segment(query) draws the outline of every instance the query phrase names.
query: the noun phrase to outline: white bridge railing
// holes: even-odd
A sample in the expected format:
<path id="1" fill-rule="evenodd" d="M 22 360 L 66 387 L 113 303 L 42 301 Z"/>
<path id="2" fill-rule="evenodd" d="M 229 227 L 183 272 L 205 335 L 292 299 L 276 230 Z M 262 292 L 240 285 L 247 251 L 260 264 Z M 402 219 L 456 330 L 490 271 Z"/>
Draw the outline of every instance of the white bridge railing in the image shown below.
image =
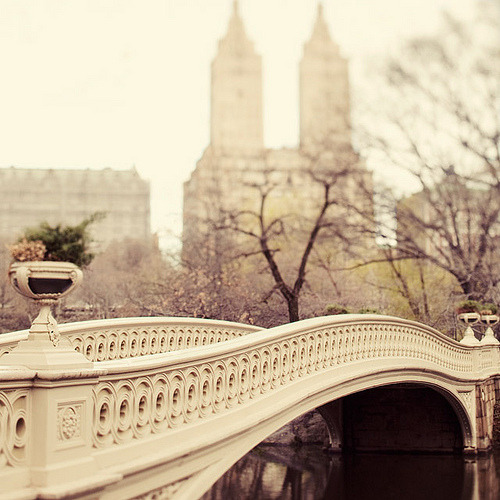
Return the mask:
<path id="1" fill-rule="evenodd" d="M 363 378 L 378 377 L 377 383 L 398 379 L 398 374 L 421 373 L 423 377 L 433 377 L 450 391 L 457 385 L 456 397 L 467 416 L 475 413 L 475 383 L 500 375 L 500 352 L 498 346 L 464 346 L 424 325 L 392 317 L 365 315 L 342 315 L 306 320 L 266 330 L 234 323 L 176 318 L 149 318 L 94 321 L 60 327 L 61 334 L 95 364 L 71 371 L 35 370 L 18 367 L 0 367 L 0 478 L 11 492 L 21 489 L 27 499 L 42 494 L 52 495 L 80 487 L 83 493 L 105 489 L 120 495 L 121 478 L 139 478 L 152 467 L 165 466 L 162 478 L 172 494 L 191 477 L 222 457 L 210 454 L 212 449 L 223 450 L 223 443 L 246 433 L 248 440 L 240 440 L 243 447 L 262 437 L 263 426 L 282 425 L 294 407 L 328 402 L 326 392 Z M 47 444 L 47 462 L 64 469 L 68 457 L 85 457 L 93 462 L 93 479 L 88 479 L 86 470 L 66 472 L 59 478 L 33 476 L 34 430 L 41 417 L 56 447 Z M 17 332 L 0 338 L 0 349 L 8 350 L 25 332 Z M 44 400 L 32 391 L 39 386 L 48 391 Z"/>
<path id="2" fill-rule="evenodd" d="M 394 318 L 347 315 L 308 320 L 263 331 L 225 344 L 187 351 L 131 360 L 102 363 L 107 372 L 94 389 L 95 405 L 93 428 L 94 447 L 100 448 L 137 439 L 152 433 L 159 433 L 225 412 L 239 405 L 250 405 L 252 400 L 289 385 L 297 380 L 331 368 L 340 368 L 364 361 L 379 360 L 397 360 L 409 366 L 431 366 L 436 370 L 464 380 L 472 380 L 499 372 L 499 348 L 479 348 L 477 353 L 432 329 L 419 324 Z"/>
<path id="3" fill-rule="evenodd" d="M 258 327 L 232 322 L 191 318 L 169 317 L 153 317 L 149 318 L 124 318 L 86 321 L 77 323 L 59 324 L 59 330 L 62 338 L 70 341 L 74 349 L 83 354 L 91 361 L 102 361 L 134 357 L 167 352 L 222 342 L 260 330 Z M 20 340 L 25 340 L 28 336 L 28 329 L 23 331 L 0 334 L 0 356 L 12 350 Z"/>

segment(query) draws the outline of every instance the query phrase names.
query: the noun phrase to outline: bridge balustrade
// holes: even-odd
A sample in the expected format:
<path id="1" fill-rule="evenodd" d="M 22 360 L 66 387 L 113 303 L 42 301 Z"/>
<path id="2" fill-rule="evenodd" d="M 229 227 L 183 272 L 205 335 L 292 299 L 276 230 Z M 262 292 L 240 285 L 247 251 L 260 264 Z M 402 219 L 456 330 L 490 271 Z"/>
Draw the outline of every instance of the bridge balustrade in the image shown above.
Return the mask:
<path id="1" fill-rule="evenodd" d="M 464 446 L 470 449 L 481 448 L 475 420 L 482 403 L 477 399 L 479 384 L 494 391 L 490 382 L 500 376 L 500 347 L 491 345 L 468 346 L 460 344 L 425 325 L 392 317 L 365 315 L 343 315 L 312 319 L 265 330 L 248 326 L 217 321 L 155 318 L 128 319 L 61 326 L 61 333 L 95 363 L 55 371 L 3 366 L 0 371 L 0 480 L 4 477 L 10 491 L 21 490 L 26 498 L 75 491 L 85 494 L 96 491 L 117 496 L 167 494 L 180 498 L 194 498 L 243 454 L 275 430 L 302 413 L 363 389 L 402 382 L 421 383 L 443 392 L 456 410 L 464 435 Z M 483 417 L 491 414 L 489 393 L 484 396 Z M 33 434 L 38 425 L 48 435 L 45 440 Z M 37 476 L 41 464 L 50 465 L 52 471 Z M 121 341 L 127 337 L 126 346 L 122 352 Z M 80 459 L 86 466 L 75 466 Z"/>
<path id="2" fill-rule="evenodd" d="M 176 318 L 155 317 L 151 318 L 130 318 L 98 320 L 64 324 L 59 325 L 59 330 L 64 342 L 70 342 L 74 349 L 84 354 L 86 358 L 93 362 L 128 358 L 184 349 L 223 342 L 260 330 L 258 327 L 231 322 L 188 318 Z M 20 340 L 26 340 L 28 336 L 28 330 L 0 335 L 0 357 L 13 349 Z"/>
<path id="3" fill-rule="evenodd" d="M 118 362 L 102 364 L 108 371 L 95 388 L 94 445 L 99 448 L 140 438 L 151 433 L 158 433 L 247 404 L 252 400 L 303 377 L 328 369 L 354 365 L 359 362 L 372 360 L 399 361 L 410 367 L 412 363 L 428 363 L 457 377 L 467 379 L 483 371 L 486 375 L 493 368 L 495 359 L 498 367 L 498 353 L 487 348 L 479 349 L 479 359 L 475 359 L 473 351 L 430 329 L 424 329 L 416 324 L 399 324 L 394 319 L 374 320 L 354 318 L 338 320 L 332 325 L 326 325 L 324 320 L 318 323 L 313 320 L 305 323 L 312 326 L 296 331 L 293 324 L 264 331 L 209 350 L 201 349 L 180 354 L 136 360 L 123 366 Z"/>

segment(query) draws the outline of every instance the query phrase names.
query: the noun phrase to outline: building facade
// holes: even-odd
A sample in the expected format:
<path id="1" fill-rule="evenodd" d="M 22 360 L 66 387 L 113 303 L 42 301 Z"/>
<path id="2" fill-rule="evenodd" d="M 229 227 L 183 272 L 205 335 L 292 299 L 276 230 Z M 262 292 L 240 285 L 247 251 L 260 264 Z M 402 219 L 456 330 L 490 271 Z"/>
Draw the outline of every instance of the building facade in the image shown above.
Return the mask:
<path id="1" fill-rule="evenodd" d="M 135 169 L 125 170 L 115 170 L 107 168 L 101 170 L 79 169 L 33 169 L 12 167 L 0 169 L 0 241 L 9 242 L 16 240 L 24 229 L 46 222 L 52 225 L 63 224 L 76 225 L 94 212 L 103 212 L 106 216 L 90 228 L 92 237 L 99 248 L 103 249 L 112 241 L 128 238 L 143 239 L 150 238 L 150 190 L 149 183 L 141 178 Z"/>
<path id="2" fill-rule="evenodd" d="M 331 36 L 320 4 L 311 37 L 305 44 L 299 68 L 300 88 L 300 144 L 295 148 L 265 149 L 263 135 L 262 62 L 247 34 L 235 0 L 226 35 L 219 41 L 218 50 L 211 67 L 211 140 L 184 187 L 183 234 L 183 253 L 185 257 L 199 250 L 207 241 L 202 240 L 210 230 L 209 223 L 225 217 L 232 211 L 259 211 L 259 188 L 267 182 L 272 184 L 273 188 L 267 199 L 267 205 L 275 217 L 291 213 L 314 217 L 323 188 L 314 173 L 339 173 L 349 165 L 358 175 L 344 176 L 336 187 L 338 195 L 354 204 L 359 202 L 372 207 L 371 176 L 352 147 L 351 135 L 348 64 Z M 368 201 L 366 197 L 367 186 L 370 194 Z M 363 183 L 364 190 L 357 189 Z"/>

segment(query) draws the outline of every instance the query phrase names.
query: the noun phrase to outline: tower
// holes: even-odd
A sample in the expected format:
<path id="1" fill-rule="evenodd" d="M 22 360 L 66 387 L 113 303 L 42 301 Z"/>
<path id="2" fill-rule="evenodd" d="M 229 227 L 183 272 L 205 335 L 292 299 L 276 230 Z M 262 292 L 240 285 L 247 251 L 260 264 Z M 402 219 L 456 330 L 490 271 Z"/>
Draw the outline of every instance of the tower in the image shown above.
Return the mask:
<path id="1" fill-rule="evenodd" d="M 263 150 L 262 80 L 262 68 L 261 57 L 255 52 L 253 44 L 246 35 L 243 23 L 238 11 L 238 2 L 234 0 L 233 10 L 226 35 L 219 42 L 217 54 L 212 63 L 211 70 L 211 145 L 215 154 L 237 154 L 245 156 Z"/>
<path id="2" fill-rule="evenodd" d="M 246 216 L 259 210 L 262 200 L 258 187 L 267 183 L 272 192 L 267 198 L 266 209 L 271 217 L 282 217 L 284 213 L 292 235 L 300 240 L 302 232 L 295 230 L 300 224 L 314 218 L 323 192 L 321 183 L 310 175 L 312 167 L 325 172 L 352 166 L 352 175 L 339 181 L 336 186 L 336 199 L 349 198 L 354 203 L 365 203 L 364 192 L 360 187 L 364 166 L 351 146 L 348 68 L 346 59 L 341 56 L 338 45 L 332 40 L 320 5 L 311 38 L 305 45 L 300 67 L 300 119 L 301 147 L 273 149 L 265 149 L 263 144 L 262 63 L 246 33 L 238 9 L 238 4 L 235 0 L 227 31 L 219 43 L 218 50 L 211 67 L 211 140 L 184 187 L 183 259 L 193 262 L 210 262 L 211 269 L 222 269 L 221 265 L 234 249 L 249 242 L 240 233 L 216 230 L 237 218 L 240 224 L 254 224 L 254 218 Z M 326 243 L 317 246 L 338 259 L 341 254 L 340 244 L 325 239 Z M 311 147 L 318 141 L 322 147 L 319 155 L 305 155 L 302 146 Z M 287 250 L 282 249 L 281 259 L 292 258 L 295 246 L 291 244 Z M 340 209 L 333 215 L 339 219 L 353 217 Z M 368 185 L 371 178 L 367 171 L 364 185 Z"/>
<path id="3" fill-rule="evenodd" d="M 317 17 L 311 37 L 304 47 L 303 55 L 300 64 L 300 140 L 301 146 L 306 147 L 324 142 L 326 140 L 351 144 L 350 127 L 349 81 L 347 60 L 341 56 L 337 43 L 332 40 L 324 17 L 323 6 L 319 3 Z"/>

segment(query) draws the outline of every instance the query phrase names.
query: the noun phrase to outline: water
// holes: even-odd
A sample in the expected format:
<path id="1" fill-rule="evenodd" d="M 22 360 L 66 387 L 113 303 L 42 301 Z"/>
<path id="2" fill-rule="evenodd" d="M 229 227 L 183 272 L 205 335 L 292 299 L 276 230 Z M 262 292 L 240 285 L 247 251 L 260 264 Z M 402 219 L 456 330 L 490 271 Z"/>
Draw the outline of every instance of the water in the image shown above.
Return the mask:
<path id="1" fill-rule="evenodd" d="M 260 445 L 240 460 L 203 496 L 203 500 L 226 500 L 230 499 L 247 500 L 317 500 L 321 499 L 358 500 L 368 499 L 401 500 L 500 500 L 500 452 L 496 451 L 487 457 L 472 459 L 451 455 L 358 454 L 347 456 L 339 455 L 329 456 L 318 446 L 303 447 L 297 450 L 289 447 Z"/>

